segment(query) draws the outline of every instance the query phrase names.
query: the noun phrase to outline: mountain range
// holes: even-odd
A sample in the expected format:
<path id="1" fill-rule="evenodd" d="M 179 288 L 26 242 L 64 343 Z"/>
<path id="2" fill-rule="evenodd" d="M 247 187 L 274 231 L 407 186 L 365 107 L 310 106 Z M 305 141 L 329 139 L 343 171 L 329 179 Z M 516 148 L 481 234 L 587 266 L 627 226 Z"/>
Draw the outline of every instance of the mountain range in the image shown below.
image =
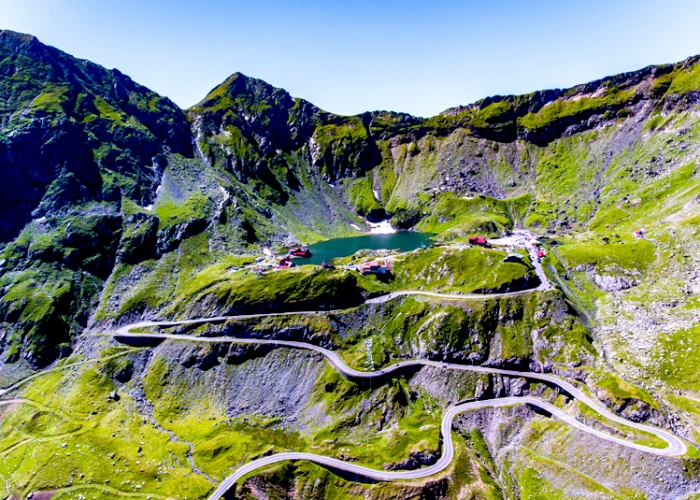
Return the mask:
<path id="1" fill-rule="evenodd" d="M 700 166 L 700 56 L 578 85 L 517 96 L 494 96 L 426 118 L 386 110 L 341 117 L 260 80 L 236 72 L 187 110 L 119 73 L 73 57 L 30 36 L 0 30 L 0 334 L 0 387 L 22 382 L 22 396 L 32 405 L 8 408 L 0 417 L 0 478 L 11 499 L 36 491 L 71 499 L 80 494 L 202 498 L 241 461 L 274 449 L 315 449 L 382 468 L 416 467 L 437 457 L 440 405 L 502 395 L 542 395 L 584 421 L 652 445 L 654 437 L 618 428 L 546 384 L 478 374 L 447 375 L 426 369 L 372 388 L 346 380 L 310 354 L 252 346 L 202 346 L 170 342 L 126 347 L 101 335 L 129 322 L 318 309 L 330 303 L 341 311 L 320 317 L 271 317 L 258 322 L 244 319 L 214 327 L 176 327 L 177 332 L 237 334 L 298 340 L 338 349 L 350 363 L 380 365 L 414 357 L 556 373 L 587 385 L 589 391 L 625 418 L 668 428 L 693 445 L 700 439 Z M 700 456 L 695 448 L 683 458 L 655 457 L 597 442 L 525 407 L 485 410 L 459 418 L 458 463 L 442 478 L 397 486 L 356 483 L 311 464 L 284 465 L 245 481 L 245 498 L 692 498 L 700 494 Z M 340 268 L 328 270 L 309 266 L 258 276 L 252 271 L 257 261 L 295 246 L 368 233 L 372 224 L 387 219 L 394 228 L 432 233 L 435 246 L 398 261 L 391 284 Z M 548 248 L 543 263 L 554 290 L 454 304 L 410 297 L 364 307 L 364 300 L 401 289 L 467 294 L 520 290 L 535 280 L 534 267 L 504 267 L 496 250 L 466 247 L 469 236 L 504 237 L 519 228 L 535 233 Z"/>

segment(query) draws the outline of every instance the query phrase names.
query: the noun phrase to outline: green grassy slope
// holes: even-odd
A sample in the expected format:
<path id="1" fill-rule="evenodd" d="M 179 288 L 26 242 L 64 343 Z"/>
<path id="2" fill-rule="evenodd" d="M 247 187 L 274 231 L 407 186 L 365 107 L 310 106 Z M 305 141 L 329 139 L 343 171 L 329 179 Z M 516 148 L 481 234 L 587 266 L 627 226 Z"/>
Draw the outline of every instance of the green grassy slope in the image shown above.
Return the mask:
<path id="1" fill-rule="evenodd" d="M 224 313 L 354 306 L 370 294 L 409 289 L 464 293 L 522 288 L 533 276 L 531 262 L 505 263 L 503 251 L 463 247 L 469 235 L 500 236 L 517 227 L 530 228 L 546 243 L 545 269 L 558 289 L 511 298 L 460 302 L 407 298 L 370 310 L 360 307 L 315 319 L 273 319 L 230 326 L 255 335 L 286 335 L 334 345 L 352 366 L 371 369 L 414 356 L 556 371 L 586 382 L 593 393 L 623 415 L 674 428 L 689 440 L 700 441 L 700 387 L 696 376 L 700 290 L 700 181 L 699 58 L 620 75 L 566 89 L 493 97 L 425 119 L 386 111 L 339 117 L 257 79 L 234 74 L 186 112 L 120 73 L 71 57 L 28 36 L 2 31 L 0 37 L 0 162 L 6 166 L 0 210 L 0 379 L 5 384 L 48 366 L 18 392 L 30 402 L 0 407 L 0 496 L 52 490 L 58 497 L 202 498 L 235 464 L 268 450 L 303 449 L 345 457 L 378 467 L 437 449 L 440 408 L 451 398 L 504 394 L 513 388 L 498 380 L 459 379 L 456 389 L 433 374 L 371 388 L 357 387 L 315 361 L 288 352 L 171 345 L 136 352 L 81 335 L 89 324 L 93 332 L 142 317 L 193 317 Z M 307 464 L 283 465 L 246 484 L 245 495 L 264 490 L 272 497 L 323 498 L 410 498 L 418 496 L 481 498 L 569 498 L 573 495 L 630 498 L 676 494 L 681 488 L 661 466 L 654 470 L 671 481 L 667 488 L 625 474 L 641 467 L 636 456 L 623 457 L 606 472 L 576 465 L 598 460 L 596 442 L 581 450 L 572 432 L 539 416 L 518 427 L 505 417 L 519 440 L 493 440 L 494 433 L 476 429 L 486 417 L 459 438 L 460 463 L 430 484 L 358 486 Z M 362 233 L 366 219 L 386 217 L 396 226 L 434 233 L 438 247 L 392 256 L 394 272 L 386 281 L 342 269 L 328 271 L 306 266 L 259 275 L 252 269 L 265 248 L 278 253 L 293 245 Z M 252 403 L 244 398 L 258 389 L 244 384 L 251 379 L 265 385 L 278 406 L 264 411 L 267 396 Z M 268 377 L 294 378 L 302 373 L 296 396 L 274 392 L 285 383 Z M 681 462 L 694 482 L 696 466 L 690 457 Z M 521 443 L 516 452 L 503 452 L 505 442 Z M 593 421 L 598 419 L 569 404 L 569 410 Z M 546 388 L 524 387 L 553 398 Z"/>

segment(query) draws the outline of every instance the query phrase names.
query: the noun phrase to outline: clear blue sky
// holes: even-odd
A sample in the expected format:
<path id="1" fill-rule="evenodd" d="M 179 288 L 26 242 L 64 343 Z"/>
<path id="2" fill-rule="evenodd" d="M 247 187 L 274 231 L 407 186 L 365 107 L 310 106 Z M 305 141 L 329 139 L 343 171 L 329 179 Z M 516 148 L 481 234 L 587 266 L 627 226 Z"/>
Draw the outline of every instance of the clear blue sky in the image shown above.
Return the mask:
<path id="1" fill-rule="evenodd" d="M 343 114 L 356 114 L 367 110 L 386 109 L 426 116 L 494 94 L 519 94 L 545 88 L 565 87 L 656 63 L 675 62 L 700 52 L 700 0 L 450 0 L 444 1 L 382 0 L 248 0 L 0 0 L 0 28 L 35 34 L 43 42 L 110 68 L 115 67 L 185 108 L 196 103 L 212 88 L 236 71 L 261 78 L 327 110 Z"/>

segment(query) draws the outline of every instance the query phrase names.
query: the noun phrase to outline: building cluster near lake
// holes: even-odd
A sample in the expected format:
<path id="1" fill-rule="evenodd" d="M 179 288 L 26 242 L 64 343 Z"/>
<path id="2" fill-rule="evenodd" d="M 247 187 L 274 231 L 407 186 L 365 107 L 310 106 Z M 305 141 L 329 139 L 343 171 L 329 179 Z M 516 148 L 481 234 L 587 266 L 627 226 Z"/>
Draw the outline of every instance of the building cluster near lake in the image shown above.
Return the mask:
<path id="1" fill-rule="evenodd" d="M 259 257 L 253 270 L 254 274 L 263 274 L 271 269 L 283 270 L 293 268 L 298 264 L 317 265 L 324 269 L 335 269 L 334 259 L 345 257 L 344 251 L 349 247 L 357 251 L 378 251 L 376 247 L 371 249 L 373 243 L 369 241 L 366 249 L 357 249 L 351 246 L 352 242 L 343 240 L 353 240 L 356 238 L 347 238 L 334 240 L 345 243 L 339 251 L 340 255 L 321 250 L 324 260 L 318 263 L 319 256 L 308 247 L 292 247 L 282 255 L 276 256 L 274 251 L 270 248 L 263 248 L 264 257 Z M 540 261 L 546 255 L 539 241 L 530 237 L 516 233 L 492 240 L 482 235 L 469 236 L 467 240 L 470 247 L 479 247 L 488 249 L 495 248 L 511 252 L 504 256 L 504 262 L 525 264 L 525 255 L 514 251 L 516 247 L 525 249 L 533 260 Z M 349 263 L 340 266 L 350 270 L 359 272 L 363 275 L 371 275 L 384 276 L 392 274 L 392 257 L 387 255 L 377 260 L 377 255 L 371 253 L 366 255 L 360 254 L 356 255 L 350 254 Z M 438 243 L 432 244 L 426 241 L 416 241 L 413 246 L 399 250 L 401 252 L 426 249 L 432 246 L 454 245 L 459 246 L 465 243 Z M 388 251 L 391 246 L 388 241 L 386 247 L 381 251 Z M 273 263 L 266 259 L 278 259 Z M 295 262 L 300 258 L 302 262 Z"/>
<path id="2" fill-rule="evenodd" d="M 364 275 L 372 274 L 381 275 L 385 275 L 391 273 L 391 269 L 389 264 L 384 263 L 380 263 L 376 261 L 362 264 L 359 267 L 360 272 Z"/>

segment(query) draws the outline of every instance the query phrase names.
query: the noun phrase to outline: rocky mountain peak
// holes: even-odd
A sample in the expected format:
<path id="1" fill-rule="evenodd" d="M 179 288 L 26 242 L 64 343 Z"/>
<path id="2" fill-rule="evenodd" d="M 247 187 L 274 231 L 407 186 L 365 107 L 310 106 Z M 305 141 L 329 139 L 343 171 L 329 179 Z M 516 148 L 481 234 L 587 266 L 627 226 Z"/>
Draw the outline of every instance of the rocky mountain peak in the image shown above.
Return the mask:
<path id="1" fill-rule="evenodd" d="M 14 31 L 8 30 L 0 30 L 0 44 L 9 46 L 13 46 L 17 48 L 23 45 L 32 45 L 37 43 L 41 43 L 35 36 L 27 34 L 19 33 Z"/>
<path id="2" fill-rule="evenodd" d="M 48 216 L 74 203 L 119 199 L 122 194 L 140 203 L 148 204 L 154 195 L 157 179 L 154 175 L 155 158 L 165 153 L 176 153 L 191 157 L 191 138 L 186 116 L 172 101 L 156 94 L 116 70 L 110 70 L 91 62 L 75 58 L 57 49 L 43 44 L 34 37 L 5 30 L 0 33 L 0 122 L 0 164 L 6 182 L 0 187 L 0 197 L 7 202 L 0 207 L 0 241 L 10 240 L 33 218 Z M 32 176 L 25 175 L 29 166 Z"/>
<path id="3" fill-rule="evenodd" d="M 191 117 L 198 117 L 197 121 L 211 134 L 219 134 L 235 128 L 255 150 L 264 157 L 268 156 L 279 150 L 289 151 L 307 141 L 313 131 L 314 117 L 320 110 L 304 100 L 292 98 L 288 92 L 283 89 L 275 87 L 262 80 L 237 72 L 213 89 L 203 100 L 188 111 Z"/>
<path id="4" fill-rule="evenodd" d="M 232 99 L 240 104 L 244 104 L 248 98 L 253 101 L 273 99 L 283 106 L 290 107 L 293 105 L 294 101 L 288 93 L 283 89 L 277 88 L 260 79 L 249 77 L 239 72 L 236 72 L 230 76 L 223 82 L 210 91 L 207 95 L 201 102 L 194 106 L 194 108 L 215 108 L 218 106 L 229 104 L 227 100 Z"/>

